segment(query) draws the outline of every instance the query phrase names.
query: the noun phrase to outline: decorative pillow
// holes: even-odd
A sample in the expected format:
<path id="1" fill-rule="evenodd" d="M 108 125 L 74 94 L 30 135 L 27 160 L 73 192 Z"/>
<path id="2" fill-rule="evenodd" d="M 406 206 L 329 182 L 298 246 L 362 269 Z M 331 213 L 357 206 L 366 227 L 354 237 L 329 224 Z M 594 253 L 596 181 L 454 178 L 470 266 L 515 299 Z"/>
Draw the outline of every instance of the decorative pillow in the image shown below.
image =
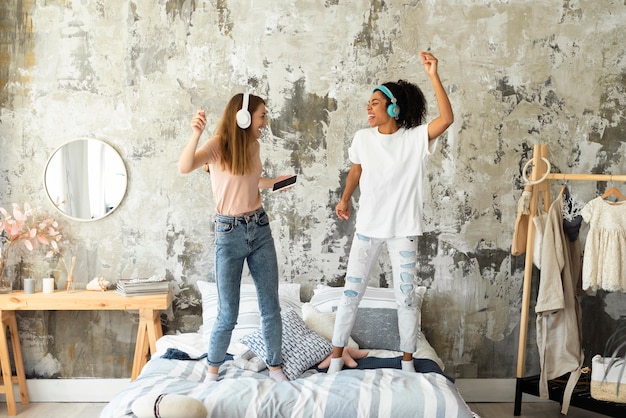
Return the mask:
<path id="1" fill-rule="evenodd" d="M 375 300 L 370 297 L 365 305 L 362 301 L 358 309 L 357 315 L 351 335 L 361 348 L 373 348 L 399 351 L 400 339 L 398 330 L 397 305 L 394 295 L 393 289 L 383 289 L 387 292 L 378 291 L 374 296 Z M 421 309 L 426 288 L 422 286 L 418 286 L 415 290 L 417 313 L 417 325 L 419 333 L 421 333 Z M 369 296 L 366 292 L 363 299 Z M 393 303 L 393 308 L 387 307 Z M 373 308 L 368 305 L 378 305 Z"/>
<path id="2" fill-rule="evenodd" d="M 181 417 L 190 418 L 205 418 L 208 412 L 203 403 L 197 399 L 189 396 L 177 394 L 149 394 L 138 398 L 133 403 L 131 407 L 133 414 L 140 418 L 177 418 Z"/>
<path id="3" fill-rule="evenodd" d="M 381 349 L 398 351 L 400 346 L 400 340 L 398 326 L 397 309 L 381 308 L 365 308 L 359 307 L 357 313 L 356 320 L 350 335 L 359 346 L 365 349 Z"/>
<path id="4" fill-rule="evenodd" d="M 332 339 L 336 314 L 333 312 L 321 312 L 314 306 L 308 302 L 303 304 L 302 309 L 303 320 L 308 327 L 317 333 L 328 341 L 332 343 Z M 359 345 L 351 337 L 348 342 L 347 346 L 355 349 L 359 349 Z"/>
<path id="5" fill-rule="evenodd" d="M 290 308 L 281 313 L 283 328 L 282 354 L 283 358 L 283 372 L 291 381 L 297 378 L 310 368 L 318 364 L 328 356 L 332 350 L 332 345 L 326 340 L 307 326 L 294 309 Z M 240 342 L 247 345 L 255 354 L 259 359 L 266 359 L 266 350 L 262 334 L 260 330 L 242 338 Z"/>
<path id="6" fill-rule="evenodd" d="M 242 284 L 240 294 L 240 303 L 239 314 L 236 325 L 232 333 L 231 342 L 228 352 L 232 354 L 236 354 L 236 344 L 242 337 L 260 329 L 261 325 L 261 320 L 257 297 L 256 288 L 253 284 Z M 214 325 L 217 319 L 218 303 L 217 287 L 215 283 L 204 281 L 198 281 L 197 284 L 202 296 L 203 323 L 199 331 L 203 336 L 207 343 Z M 300 284 L 280 283 L 279 288 L 279 295 L 281 307 L 284 310 L 290 307 L 296 309 L 300 309 L 302 305 L 300 298 Z"/>

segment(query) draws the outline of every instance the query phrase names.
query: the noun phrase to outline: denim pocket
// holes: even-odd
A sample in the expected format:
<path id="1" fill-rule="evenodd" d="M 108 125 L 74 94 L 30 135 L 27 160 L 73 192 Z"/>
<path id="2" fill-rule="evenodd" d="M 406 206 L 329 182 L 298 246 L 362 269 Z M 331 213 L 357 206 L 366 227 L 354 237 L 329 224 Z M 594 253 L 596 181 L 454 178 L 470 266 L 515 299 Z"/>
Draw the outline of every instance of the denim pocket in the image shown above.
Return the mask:
<path id="1" fill-rule="evenodd" d="M 234 230 L 234 226 L 233 223 L 227 223 L 223 222 L 215 221 L 215 233 L 218 234 L 226 234 L 230 233 Z"/>

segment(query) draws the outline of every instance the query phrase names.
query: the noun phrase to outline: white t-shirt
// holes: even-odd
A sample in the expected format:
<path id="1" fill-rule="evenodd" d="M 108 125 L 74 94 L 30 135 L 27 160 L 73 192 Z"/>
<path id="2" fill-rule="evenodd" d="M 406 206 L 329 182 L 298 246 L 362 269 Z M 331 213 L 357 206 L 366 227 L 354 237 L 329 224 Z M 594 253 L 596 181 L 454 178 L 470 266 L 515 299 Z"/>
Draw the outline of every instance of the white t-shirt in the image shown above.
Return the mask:
<path id="1" fill-rule="evenodd" d="M 429 144 L 427 125 L 426 124 L 410 129 L 401 128 L 393 134 L 380 134 L 377 127 L 360 130 L 356 133 L 349 151 L 350 162 L 363 166 L 359 184 L 360 192 L 359 206 L 356 221 L 356 231 L 361 234 L 376 238 L 385 238 L 422 235 L 423 195 L 423 170 L 426 159 L 436 148 L 436 139 Z"/>

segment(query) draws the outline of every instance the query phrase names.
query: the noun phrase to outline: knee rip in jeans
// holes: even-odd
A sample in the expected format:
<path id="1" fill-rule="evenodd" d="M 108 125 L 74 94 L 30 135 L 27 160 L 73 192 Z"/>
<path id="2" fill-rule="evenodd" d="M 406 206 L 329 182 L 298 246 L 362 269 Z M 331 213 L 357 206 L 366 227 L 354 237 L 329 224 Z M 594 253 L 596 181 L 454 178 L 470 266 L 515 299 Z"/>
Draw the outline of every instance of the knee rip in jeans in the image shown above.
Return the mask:
<path id="1" fill-rule="evenodd" d="M 417 264 L 416 259 L 416 251 L 399 251 L 399 255 L 404 259 L 406 259 L 407 262 L 401 264 L 400 267 L 409 271 L 407 272 L 402 272 L 401 275 L 402 283 L 404 284 L 408 283 L 413 284 L 415 277 L 414 272 Z M 412 291 L 412 288 L 406 291 Z"/>
<path id="2" fill-rule="evenodd" d="M 401 257 L 407 261 L 399 266 L 403 269 L 406 269 L 410 271 L 410 273 L 403 272 L 403 278 L 402 279 L 403 283 L 409 282 L 414 282 L 414 274 L 412 273 L 416 267 L 417 264 L 416 259 L 416 251 L 400 251 L 399 253 Z"/>
<path id="3" fill-rule="evenodd" d="M 343 298 L 342 298 L 344 305 L 350 305 L 355 306 L 358 300 L 359 293 L 357 291 L 349 289 L 345 289 L 343 293 Z M 357 283 L 361 283 L 362 281 L 360 278 L 348 276 L 346 279 L 348 282 Z"/>

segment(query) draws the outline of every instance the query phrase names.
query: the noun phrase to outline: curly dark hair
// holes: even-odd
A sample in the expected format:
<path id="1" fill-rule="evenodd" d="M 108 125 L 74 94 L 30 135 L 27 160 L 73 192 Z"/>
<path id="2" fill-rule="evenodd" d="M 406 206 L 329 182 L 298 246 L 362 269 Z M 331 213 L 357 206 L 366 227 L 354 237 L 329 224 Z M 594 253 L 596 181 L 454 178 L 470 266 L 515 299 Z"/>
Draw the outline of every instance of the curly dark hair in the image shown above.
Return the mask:
<path id="1" fill-rule="evenodd" d="M 389 82 L 382 84 L 390 90 L 396 99 L 396 103 L 400 109 L 397 121 L 399 127 L 410 128 L 416 127 L 424 123 L 427 113 L 427 102 L 423 93 L 417 85 L 404 80 L 399 80 L 396 82 Z M 385 95 L 387 107 L 392 101 Z"/>

